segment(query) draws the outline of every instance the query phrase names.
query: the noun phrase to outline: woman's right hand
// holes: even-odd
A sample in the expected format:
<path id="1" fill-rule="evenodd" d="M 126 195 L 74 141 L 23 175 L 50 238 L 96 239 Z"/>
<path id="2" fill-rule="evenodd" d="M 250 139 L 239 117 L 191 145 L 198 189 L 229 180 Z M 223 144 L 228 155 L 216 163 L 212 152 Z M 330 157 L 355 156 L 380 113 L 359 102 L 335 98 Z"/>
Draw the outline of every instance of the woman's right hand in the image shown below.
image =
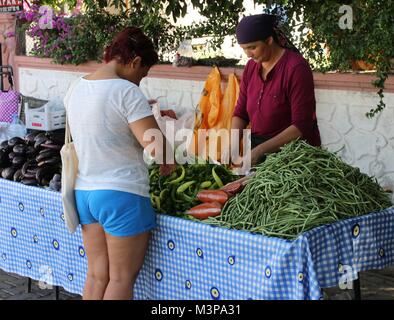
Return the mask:
<path id="1" fill-rule="evenodd" d="M 173 110 L 169 109 L 171 110 L 161 110 L 160 112 L 162 117 L 165 116 L 167 116 L 173 119 L 177 119 L 176 113 Z"/>

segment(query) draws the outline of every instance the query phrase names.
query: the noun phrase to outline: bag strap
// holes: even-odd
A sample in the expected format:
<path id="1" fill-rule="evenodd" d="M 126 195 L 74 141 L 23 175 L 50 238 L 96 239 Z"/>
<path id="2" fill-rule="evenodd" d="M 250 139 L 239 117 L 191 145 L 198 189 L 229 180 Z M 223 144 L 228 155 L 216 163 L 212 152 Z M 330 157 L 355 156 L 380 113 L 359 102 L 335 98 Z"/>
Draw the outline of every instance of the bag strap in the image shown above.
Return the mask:
<path id="1" fill-rule="evenodd" d="M 66 121 L 65 136 L 65 144 L 67 144 L 71 143 L 71 137 L 70 130 L 68 122 L 68 118 L 66 114 Z"/>
<path id="2" fill-rule="evenodd" d="M 66 109 L 66 120 L 65 137 L 65 144 L 67 144 L 71 143 L 71 135 L 69 125 L 67 111 L 67 107 Z M 82 77 L 79 77 L 77 80 L 73 81 L 73 82 L 70 87 L 66 95 L 69 98 L 77 83 L 79 83 L 79 82 Z M 68 103 L 68 98 L 67 101 Z"/>
<path id="3" fill-rule="evenodd" d="M 71 136 L 70 127 L 68 124 L 68 118 L 66 105 L 65 104 L 66 114 L 66 130 L 64 138 L 64 144 L 72 143 L 71 142 Z M 72 83 L 69 90 L 68 90 L 66 95 L 67 105 L 72 92 L 74 91 L 74 89 L 81 79 L 83 77 L 80 77 Z"/>

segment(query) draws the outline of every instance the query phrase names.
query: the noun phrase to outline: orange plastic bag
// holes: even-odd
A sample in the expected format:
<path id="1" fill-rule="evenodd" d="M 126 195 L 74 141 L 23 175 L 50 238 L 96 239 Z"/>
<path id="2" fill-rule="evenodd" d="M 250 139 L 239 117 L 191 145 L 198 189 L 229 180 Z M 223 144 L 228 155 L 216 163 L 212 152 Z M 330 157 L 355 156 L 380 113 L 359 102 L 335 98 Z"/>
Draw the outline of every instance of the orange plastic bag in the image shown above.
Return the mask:
<path id="1" fill-rule="evenodd" d="M 239 87 L 237 79 L 235 74 L 230 74 L 228 78 L 228 82 L 221 102 L 221 106 L 219 116 L 216 125 L 212 128 L 218 131 L 222 129 L 228 131 L 228 138 L 230 138 L 230 133 L 232 116 L 238 99 L 239 93 Z M 229 152 L 229 141 L 221 140 L 223 139 L 218 137 L 209 141 L 209 150 L 214 149 L 216 143 L 216 159 L 219 161 L 226 160 L 228 159 L 222 159 L 223 152 Z"/>
<path id="2" fill-rule="evenodd" d="M 227 86 L 224 93 L 221 103 L 220 113 L 218 119 L 217 123 L 215 126 L 216 129 L 221 129 L 221 128 L 231 130 L 231 121 L 234 110 L 238 99 L 239 93 L 239 85 L 236 77 L 234 73 L 229 75 L 228 80 Z"/>
<path id="3" fill-rule="evenodd" d="M 206 129 L 212 128 L 217 122 L 220 112 L 222 96 L 221 89 L 221 78 L 219 70 L 217 67 L 214 67 L 208 76 L 206 81 L 204 87 L 201 98 L 200 97 L 199 107 L 202 114 L 202 123 L 201 128 Z"/>
<path id="4" fill-rule="evenodd" d="M 221 92 L 221 79 L 219 71 L 217 67 L 214 67 L 207 79 L 205 83 L 202 95 L 200 99 L 199 107 L 202 115 L 201 125 L 195 127 L 193 139 L 189 151 L 193 154 L 201 156 L 204 160 L 208 160 L 210 150 L 216 150 L 216 154 L 213 158 L 219 161 L 221 160 L 221 139 L 217 137 L 210 141 L 208 137 L 198 136 L 198 129 L 213 129 L 218 130 L 222 129 L 227 130 L 231 130 L 231 122 L 232 116 L 239 94 L 239 86 L 235 74 L 229 74 L 228 83 L 223 96 Z"/>

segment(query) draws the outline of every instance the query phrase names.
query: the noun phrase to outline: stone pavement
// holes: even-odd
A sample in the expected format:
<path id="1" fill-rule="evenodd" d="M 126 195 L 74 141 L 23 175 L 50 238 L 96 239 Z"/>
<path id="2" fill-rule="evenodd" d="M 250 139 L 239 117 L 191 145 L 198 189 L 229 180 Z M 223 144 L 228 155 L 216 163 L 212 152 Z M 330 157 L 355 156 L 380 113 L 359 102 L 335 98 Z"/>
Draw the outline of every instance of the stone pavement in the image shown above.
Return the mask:
<path id="1" fill-rule="evenodd" d="M 0 300 L 56 300 L 56 291 L 54 286 L 53 289 L 42 289 L 38 286 L 38 282 L 33 280 L 31 282 L 31 291 L 32 292 L 28 293 L 28 278 L 12 273 L 7 273 L 0 269 Z M 63 288 L 59 287 L 59 300 L 81 300 L 81 296 L 67 292 Z"/>
<path id="2" fill-rule="evenodd" d="M 37 281 L 32 281 L 31 286 L 31 292 L 27 293 L 28 285 L 28 279 L 24 277 L 11 273 L 7 273 L 0 269 L 0 300 L 56 300 L 56 293 L 55 288 L 51 289 L 43 289 L 39 288 Z M 360 272 L 361 296 L 361 300 L 394 300 L 394 267 L 374 271 Z M 325 299 L 330 300 L 350 300 L 354 298 L 353 290 L 342 290 L 338 287 L 334 288 L 324 289 Z M 67 292 L 61 286 L 59 289 L 59 300 L 81 300 L 81 296 Z"/>

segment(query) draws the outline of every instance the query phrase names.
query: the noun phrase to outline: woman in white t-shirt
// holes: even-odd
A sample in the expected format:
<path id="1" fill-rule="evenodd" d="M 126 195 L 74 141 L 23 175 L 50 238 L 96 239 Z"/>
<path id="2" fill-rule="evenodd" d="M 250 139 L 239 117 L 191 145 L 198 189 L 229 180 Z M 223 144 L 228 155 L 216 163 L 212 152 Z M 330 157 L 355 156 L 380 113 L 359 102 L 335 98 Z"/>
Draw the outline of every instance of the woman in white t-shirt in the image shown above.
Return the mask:
<path id="1" fill-rule="evenodd" d="M 143 158 L 143 149 L 152 141 L 143 141 L 144 131 L 151 129 L 159 129 L 147 100 L 139 88 L 140 80 L 146 76 L 151 66 L 159 60 L 151 41 L 139 28 L 129 27 L 118 34 L 106 49 L 104 55 L 105 64 L 95 72 L 84 77 L 66 94 L 65 101 L 71 134 L 74 142 L 79 162 L 75 191 L 76 200 L 88 262 L 88 269 L 83 294 L 83 299 L 131 299 L 134 282 L 143 263 L 150 232 L 156 225 L 156 217 L 150 203 L 147 165 Z"/>

